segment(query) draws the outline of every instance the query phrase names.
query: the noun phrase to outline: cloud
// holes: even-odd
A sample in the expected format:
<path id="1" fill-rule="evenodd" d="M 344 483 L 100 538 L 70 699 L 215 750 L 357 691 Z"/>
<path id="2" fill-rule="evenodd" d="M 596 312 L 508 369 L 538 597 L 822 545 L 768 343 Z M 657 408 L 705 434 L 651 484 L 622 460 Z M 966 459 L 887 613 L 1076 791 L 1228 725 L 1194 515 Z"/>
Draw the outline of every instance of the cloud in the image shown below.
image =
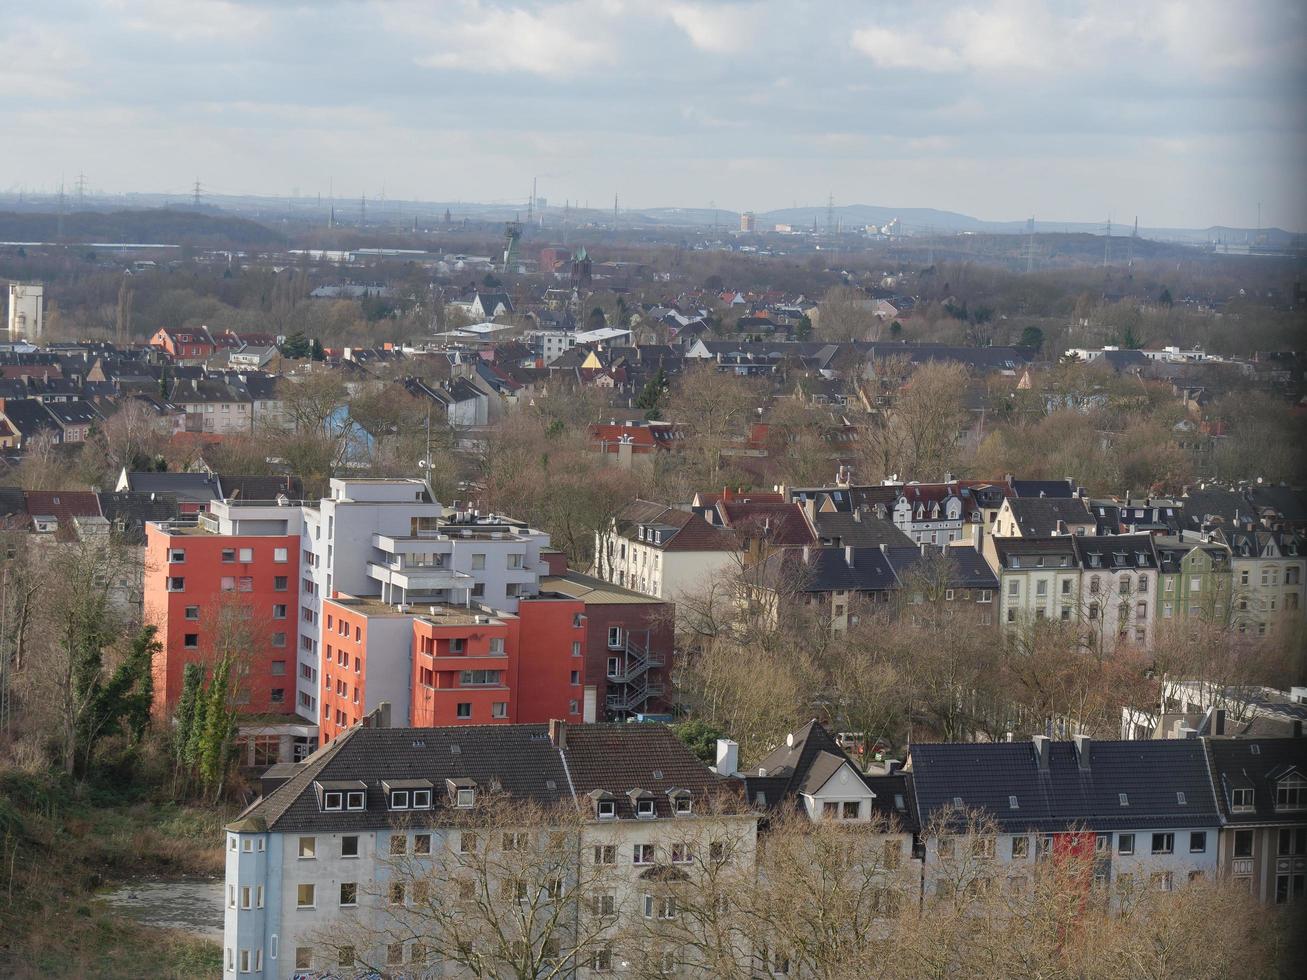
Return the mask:
<path id="1" fill-rule="evenodd" d="M 426 3 L 381 3 L 377 8 L 390 31 L 405 34 L 437 48 L 415 58 L 421 67 L 491 73 L 523 72 L 545 76 L 571 76 L 616 63 L 618 44 L 613 32 L 615 17 L 623 7 L 617 0 L 578 0 L 536 8 L 518 4 L 506 6 L 474 0 L 465 0 L 458 14 L 451 17 L 443 7 L 437 16 Z"/>
<path id="2" fill-rule="evenodd" d="M 878 67 L 890 69 L 920 69 L 930 71 L 955 71 L 964 66 L 959 53 L 944 46 L 932 43 L 910 31 L 897 31 L 889 28 L 869 27 L 853 31 L 851 43 L 855 50 L 867 56 Z"/>
<path id="3" fill-rule="evenodd" d="M 673 3 L 666 11 L 667 15 L 675 25 L 687 35 L 695 47 L 708 52 L 725 54 L 734 53 L 747 48 L 752 34 L 752 12 L 739 4 Z"/>
<path id="4" fill-rule="evenodd" d="M 120 10 L 126 15 L 124 24 L 132 30 L 162 35 L 176 42 L 231 40 L 251 37 L 266 29 L 270 20 L 269 13 L 253 5 L 226 0 L 109 0 L 110 8 Z"/>

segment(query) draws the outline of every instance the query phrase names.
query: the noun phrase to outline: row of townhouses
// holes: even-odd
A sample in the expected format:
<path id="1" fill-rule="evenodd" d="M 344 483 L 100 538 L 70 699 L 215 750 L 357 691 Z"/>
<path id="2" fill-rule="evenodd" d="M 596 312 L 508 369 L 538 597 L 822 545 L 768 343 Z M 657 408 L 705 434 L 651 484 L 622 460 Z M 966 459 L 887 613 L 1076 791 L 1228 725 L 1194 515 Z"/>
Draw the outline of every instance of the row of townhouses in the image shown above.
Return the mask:
<path id="1" fill-rule="evenodd" d="M 227 828 L 225 967 L 227 976 L 353 976 L 365 962 L 416 977 L 444 975 L 452 968 L 449 923 L 428 903 L 466 903 L 467 936 L 473 936 L 479 901 L 517 903 L 536 914 L 499 920 L 563 923 L 509 939 L 553 944 L 570 977 L 622 973 L 637 956 L 659 955 L 668 973 L 695 973 L 695 952 L 665 947 L 633 927 L 674 923 L 681 910 L 724 864 L 748 879 L 772 818 L 785 814 L 866 830 L 861 849 L 885 884 L 885 909 L 911 908 L 923 900 L 1030 888 L 1042 861 L 1077 854 L 1092 866 L 1092 894 L 1112 908 L 1126 907 L 1141 890 L 1176 891 L 1197 878 L 1231 877 L 1264 903 L 1287 904 L 1307 897 L 1307 739 L 1210 737 L 1130 742 L 1056 741 L 911 745 L 906 763 L 875 775 L 862 772 L 823 726 L 812 721 L 743 772 L 734 742 L 719 741 L 717 766 L 706 767 L 662 725 L 567 724 L 418 729 L 389 728 L 385 705 L 301 763 L 276 766 L 264 776 L 263 795 Z M 565 846 L 547 881 L 513 884 L 514 852 L 547 846 Z M 553 815 L 524 834 L 505 832 L 495 806 L 506 800 L 534 803 Z M 743 955 L 767 957 L 764 976 L 781 968 L 766 952 L 752 948 Z M 485 962 L 494 961 L 497 941 L 483 935 Z"/>

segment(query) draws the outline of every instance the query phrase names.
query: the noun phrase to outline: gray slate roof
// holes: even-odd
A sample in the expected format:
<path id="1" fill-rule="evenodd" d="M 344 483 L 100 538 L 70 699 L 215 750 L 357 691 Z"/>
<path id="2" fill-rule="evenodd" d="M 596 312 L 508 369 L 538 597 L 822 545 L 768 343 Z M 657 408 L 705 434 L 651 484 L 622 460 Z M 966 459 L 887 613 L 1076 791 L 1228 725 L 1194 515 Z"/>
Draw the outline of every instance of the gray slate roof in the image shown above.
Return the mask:
<path id="1" fill-rule="evenodd" d="M 1096 831 L 1154 828 L 1198 828 L 1219 826 L 1220 820 L 1203 746 L 1198 739 L 1172 740 L 1089 742 L 1088 767 L 1081 767 L 1074 742 L 1050 742 L 1048 770 L 1041 772 L 1033 742 L 917 744 L 910 747 L 910 763 L 920 823 L 925 827 L 936 813 L 961 801 L 964 807 L 987 810 L 1003 832 L 1059 832 L 1074 826 Z"/>

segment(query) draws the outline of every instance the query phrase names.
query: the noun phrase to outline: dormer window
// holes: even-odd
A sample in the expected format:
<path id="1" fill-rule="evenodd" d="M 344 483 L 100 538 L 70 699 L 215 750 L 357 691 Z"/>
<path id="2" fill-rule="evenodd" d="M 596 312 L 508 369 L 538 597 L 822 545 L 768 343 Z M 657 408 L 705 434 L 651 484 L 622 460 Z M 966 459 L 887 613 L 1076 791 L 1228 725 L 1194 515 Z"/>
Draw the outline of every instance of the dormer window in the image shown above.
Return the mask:
<path id="1" fill-rule="evenodd" d="M 326 792 L 324 795 L 323 809 L 329 811 L 338 811 L 343 809 L 343 793 L 337 791 L 335 792 Z"/>
<path id="2" fill-rule="evenodd" d="M 475 798 L 475 790 L 471 788 L 459 788 L 456 793 L 455 805 L 459 808 L 470 808 L 474 806 Z"/>
<path id="3" fill-rule="evenodd" d="M 432 794 L 430 789 L 425 790 L 413 790 L 411 796 L 411 807 L 414 809 L 429 809 L 432 804 Z"/>
<path id="4" fill-rule="evenodd" d="M 674 789 L 668 791 L 667 795 L 672 802 L 672 811 L 675 816 L 684 816 L 689 815 L 692 811 L 692 798 L 690 792 L 684 789 Z"/>
<path id="5" fill-rule="evenodd" d="M 1295 772 L 1287 775 L 1278 780 L 1276 786 L 1276 810 L 1301 810 L 1307 803 L 1307 781 L 1302 776 Z"/>
<path id="6" fill-rule="evenodd" d="M 390 794 L 390 809 L 395 810 L 409 809 L 409 791 L 396 790 Z"/>
<path id="7" fill-rule="evenodd" d="M 346 809 L 352 811 L 361 811 L 365 809 L 365 802 L 366 796 L 364 792 L 360 791 L 351 791 L 346 794 Z"/>
<path id="8" fill-rule="evenodd" d="M 655 814 L 654 800 L 650 799 L 639 799 L 636 803 L 636 816 L 639 818 L 652 818 Z"/>
<path id="9" fill-rule="evenodd" d="M 599 800 L 596 805 L 596 814 L 598 819 L 615 819 L 616 815 L 615 801 L 611 800 Z"/>
<path id="10" fill-rule="evenodd" d="M 1237 812 L 1247 812 L 1254 810 L 1254 790 L 1250 787 L 1238 787 L 1231 790 L 1231 810 Z"/>

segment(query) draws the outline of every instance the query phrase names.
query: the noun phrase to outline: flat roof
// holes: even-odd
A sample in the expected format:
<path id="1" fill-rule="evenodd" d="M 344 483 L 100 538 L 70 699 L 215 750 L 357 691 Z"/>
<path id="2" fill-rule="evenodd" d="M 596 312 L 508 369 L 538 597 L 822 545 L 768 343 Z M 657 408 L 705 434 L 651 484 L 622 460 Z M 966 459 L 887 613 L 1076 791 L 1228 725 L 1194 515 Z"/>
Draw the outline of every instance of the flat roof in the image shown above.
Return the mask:
<path id="1" fill-rule="evenodd" d="M 335 597 L 331 597 L 324 600 L 371 617 L 392 616 L 415 616 L 418 612 L 410 605 L 408 612 L 401 612 L 396 605 L 381 601 L 380 596 L 353 596 L 341 595 Z"/>
<path id="2" fill-rule="evenodd" d="M 569 571 L 561 576 L 546 576 L 541 579 L 541 589 L 554 592 L 590 603 L 599 604 L 662 604 L 664 600 L 642 594 L 576 571 Z"/>

